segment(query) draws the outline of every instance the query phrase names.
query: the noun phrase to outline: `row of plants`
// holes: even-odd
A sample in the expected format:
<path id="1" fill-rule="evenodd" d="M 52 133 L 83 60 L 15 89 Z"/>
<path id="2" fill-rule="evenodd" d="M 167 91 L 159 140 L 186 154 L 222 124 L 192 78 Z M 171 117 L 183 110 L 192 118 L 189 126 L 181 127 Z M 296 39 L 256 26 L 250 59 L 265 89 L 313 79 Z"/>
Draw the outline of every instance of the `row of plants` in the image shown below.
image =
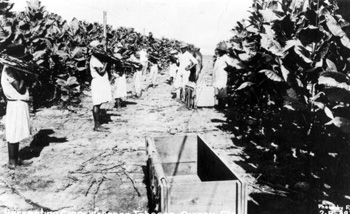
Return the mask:
<path id="1" fill-rule="evenodd" d="M 232 113 L 227 116 L 237 125 L 236 134 L 244 136 L 246 151 L 251 157 L 246 161 L 255 163 L 259 172 L 263 172 L 265 181 L 284 186 L 290 189 L 299 189 L 301 184 L 305 184 L 302 189 L 312 194 L 313 198 L 333 200 L 343 202 L 350 199 L 344 196 L 344 191 L 350 187 L 348 174 L 350 173 L 349 161 L 350 105 L 350 81 L 349 77 L 350 55 L 350 41 L 348 36 L 345 32 L 349 29 L 349 23 L 339 14 L 336 0 L 253 0 L 249 17 L 241 21 L 232 29 L 233 35 L 228 42 L 231 46 L 229 54 L 237 61 L 236 66 L 229 69 L 229 83 L 231 108 L 239 113 Z M 288 169 L 285 174 L 279 170 L 284 167 Z"/>
<path id="2" fill-rule="evenodd" d="M 13 3 L 8 0 L 0 0 L 0 15 L 2 18 L 0 28 L 0 50 L 4 49 L 8 45 L 13 43 L 24 44 L 28 53 L 32 55 L 31 61 L 35 63 L 39 68 L 36 72 L 40 73 L 38 79 L 32 87 L 33 97 L 38 106 L 56 101 L 60 97 L 61 101 L 75 103 L 79 102 L 79 96 L 82 90 L 88 87 L 91 78 L 88 64 L 90 56 L 89 43 L 97 39 L 105 44 L 107 39 L 107 53 L 113 56 L 115 49 L 121 54 L 124 60 L 137 51 L 139 47 L 147 48 L 150 55 L 158 56 L 163 66 L 167 65 L 169 58 L 169 52 L 173 49 L 178 49 L 180 42 L 176 40 L 172 40 L 165 38 L 154 38 L 151 32 L 148 36 L 137 32 L 132 28 L 121 27 L 114 29 L 111 25 L 107 25 L 107 38 L 105 38 L 103 25 L 99 23 L 90 23 L 86 21 L 81 21 L 75 18 L 69 22 L 65 20 L 60 16 L 56 14 L 48 12 L 39 0 L 33 0 L 27 1 L 27 6 L 23 12 L 12 12 Z"/>

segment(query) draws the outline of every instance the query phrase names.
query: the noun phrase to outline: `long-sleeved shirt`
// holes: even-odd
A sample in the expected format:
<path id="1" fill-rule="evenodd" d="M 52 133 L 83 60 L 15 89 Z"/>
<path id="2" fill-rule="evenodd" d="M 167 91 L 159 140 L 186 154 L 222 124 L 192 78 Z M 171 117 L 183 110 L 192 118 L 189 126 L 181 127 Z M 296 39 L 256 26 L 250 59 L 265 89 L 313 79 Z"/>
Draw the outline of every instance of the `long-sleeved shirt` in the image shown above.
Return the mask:
<path id="1" fill-rule="evenodd" d="M 226 68 L 227 64 L 232 66 L 233 64 L 233 59 L 229 57 L 229 56 L 225 54 L 224 56 L 218 57 L 217 58 L 214 65 L 213 74 L 213 83 L 212 83 L 215 88 L 221 89 L 226 87 L 227 85 L 228 76 L 227 71 L 223 70 Z"/>

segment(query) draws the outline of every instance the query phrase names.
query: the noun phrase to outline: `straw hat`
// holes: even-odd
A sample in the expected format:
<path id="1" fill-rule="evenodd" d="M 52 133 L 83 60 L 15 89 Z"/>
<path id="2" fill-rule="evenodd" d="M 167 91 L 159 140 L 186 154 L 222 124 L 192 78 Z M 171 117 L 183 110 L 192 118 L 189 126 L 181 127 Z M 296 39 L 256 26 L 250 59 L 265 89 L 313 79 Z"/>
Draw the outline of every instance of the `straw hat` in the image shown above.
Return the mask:
<path id="1" fill-rule="evenodd" d="M 225 42 L 220 42 L 217 47 L 217 50 L 224 51 L 226 52 L 227 50 L 227 46 Z"/>
<path id="2" fill-rule="evenodd" d="M 188 44 L 183 42 L 180 44 L 180 48 L 182 48 L 180 49 L 188 47 Z"/>

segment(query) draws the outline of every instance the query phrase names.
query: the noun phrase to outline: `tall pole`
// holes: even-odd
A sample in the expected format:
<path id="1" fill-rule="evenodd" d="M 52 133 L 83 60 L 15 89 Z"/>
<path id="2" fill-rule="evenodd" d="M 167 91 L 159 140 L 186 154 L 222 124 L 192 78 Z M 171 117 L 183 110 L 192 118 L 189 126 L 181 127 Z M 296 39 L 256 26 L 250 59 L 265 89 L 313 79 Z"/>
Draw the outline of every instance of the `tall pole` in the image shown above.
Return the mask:
<path id="1" fill-rule="evenodd" d="M 105 45 L 104 43 L 105 47 L 105 51 L 107 52 L 107 12 L 105 11 L 103 11 L 103 19 L 104 33 Z"/>

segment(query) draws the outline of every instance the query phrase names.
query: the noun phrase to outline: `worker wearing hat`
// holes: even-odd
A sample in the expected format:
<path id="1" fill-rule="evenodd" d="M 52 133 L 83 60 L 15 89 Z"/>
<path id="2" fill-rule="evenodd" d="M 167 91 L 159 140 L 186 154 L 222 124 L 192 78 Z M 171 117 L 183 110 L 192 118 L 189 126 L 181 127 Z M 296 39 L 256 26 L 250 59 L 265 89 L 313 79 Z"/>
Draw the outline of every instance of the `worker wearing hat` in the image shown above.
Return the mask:
<path id="1" fill-rule="evenodd" d="M 14 169 L 19 165 L 28 165 L 32 163 L 32 161 L 25 161 L 20 159 L 19 154 L 19 143 L 26 138 L 30 137 L 30 128 L 29 105 L 28 106 L 29 98 L 29 81 L 24 72 L 18 70 L 14 67 L 10 67 L 5 65 L 2 72 L 1 79 L 1 85 L 5 96 L 7 101 L 5 125 L 5 129 L 6 139 L 8 143 L 8 156 L 9 154 L 8 168 Z M 25 46 L 18 44 L 11 44 L 6 47 L 5 52 L 8 56 L 13 57 L 20 60 L 26 58 L 27 54 L 25 54 Z"/>
<path id="2" fill-rule="evenodd" d="M 180 53 L 178 58 L 179 62 L 179 67 L 178 69 L 179 77 L 181 77 L 181 79 L 180 88 L 177 88 L 177 97 L 183 100 L 184 98 L 183 94 L 186 85 L 189 81 L 190 72 L 191 68 L 197 64 L 198 62 L 193 56 L 192 54 L 188 52 L 188 44 L 183 42 L 180 45 L 180 47 L 181 53 Z"/>
<path id="3" fill-rule="evenodd" d="M 106 69 L 107 67 L 107 63 L 102 61 L 95 56 L 91 54 L 90 63 L 90 70 L 92 78 L 91 85 L 91 89 L 93 106 L 93 110 L 94 127 L 93 131 L 106 131 L 106 128 L 102 127 L 100 121 L 100 109 L 102 104 L 105 103 L 110 102 L 112 99 L 111 86 L 109 81 L 108 74 Z M 90 43 L 90 49 L 95 50 L 101 48 L 102 44 L 96 40 Z"/>
<path id="4" fill-rule="evenodd" d="M 213 73 L 213 80 L 212 84 L 215 89 L 217 101 L 217 107 L 218 109 L 222 109 L 226 106 L 227 88 L 228 74 L 226 70 L 224 69 L 228 66 L 232 66 L 233 64 L 233 59 L 227 55 L 227 50 L 228 52 L 227 46 L 225 42 L 220 42 L 217 47 L 216 50 L 216 59 L 214 64 Z"/>

